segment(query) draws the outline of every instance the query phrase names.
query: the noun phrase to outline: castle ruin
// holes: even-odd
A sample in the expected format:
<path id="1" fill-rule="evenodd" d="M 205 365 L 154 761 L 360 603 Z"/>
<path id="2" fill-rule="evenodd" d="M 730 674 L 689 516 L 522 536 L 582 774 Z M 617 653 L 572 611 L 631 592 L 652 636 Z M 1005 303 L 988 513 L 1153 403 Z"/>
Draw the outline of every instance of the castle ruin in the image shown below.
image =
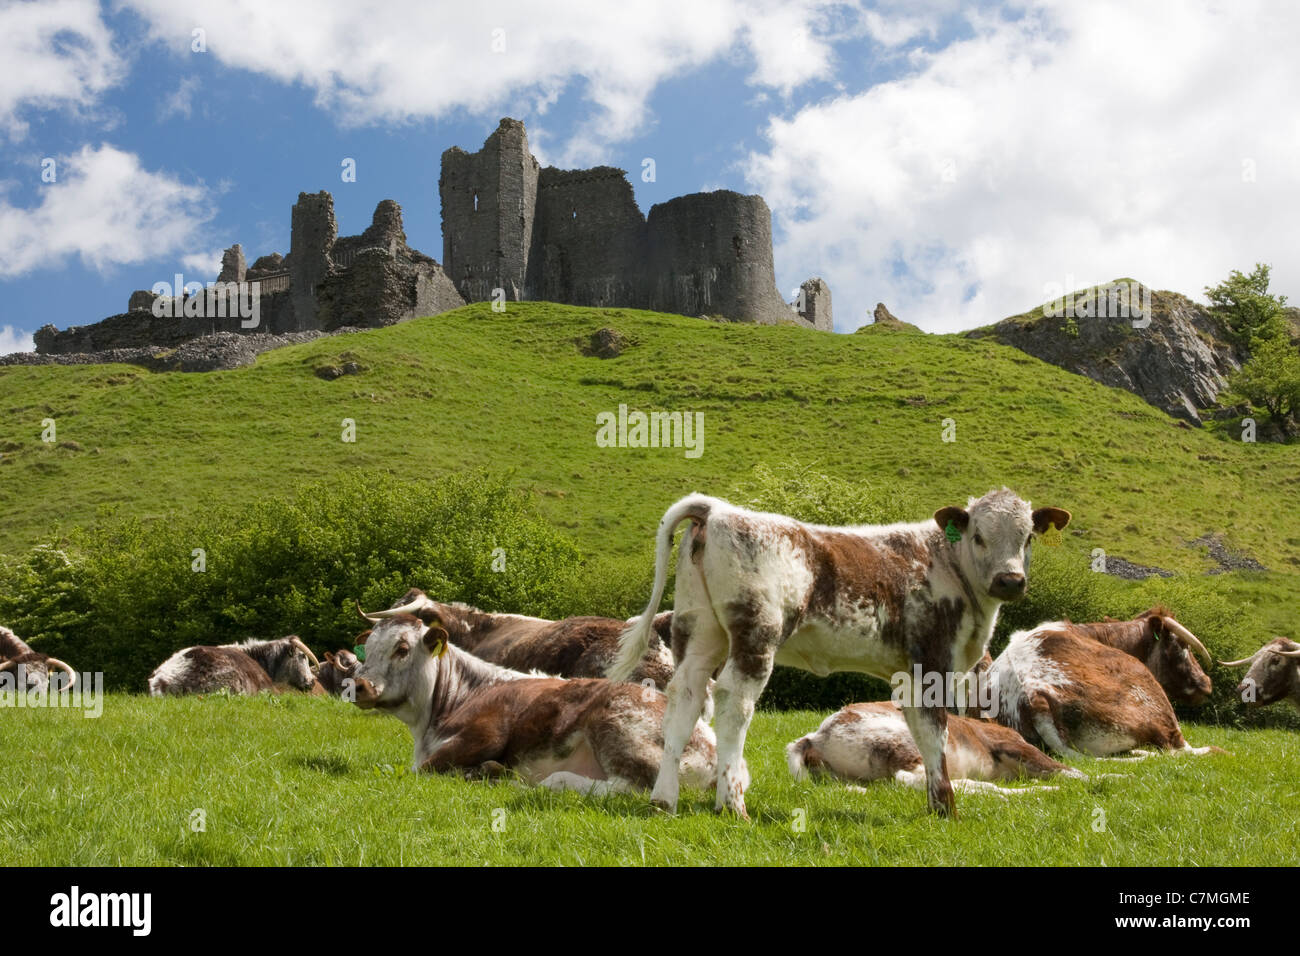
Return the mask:
<path id="1" fill-rule="evenodd" d="M 190 294 L 178 292 L 172 308 L 159 310 L 159 292 L 144 290 L 131 293 L 127 311 L 93 324 L 58 330 L 47 324 L 34 334 L 38 355 L 89 353 L 125 348 L 170 347 L 216 333 L 282 333 L 391 325 L 412 317 L 434 315 L 471 302 L 536 300 L 595 307 L 628 307 L 765 324 L 796 324 L 831 332 L 830 292 L 821 278 L 806 281 L 795 304 L 787 304 L 775 287 L 770 212 L 762 197 L 724 190 L 683 196 L 656 205 L 643 217 L 624 170 L 605 166 L 582 170 L 543 169 L 529 151 L 524 123 L 506 117 L 475 154 L 453 146 L 442 155 L 441 180 L 443 264 L 407 245 L 400 206 L 391 199 L 379 202 L 369 227 L 358 235 L 338 237 L 331 193 L 301 193 L 292 209 L 290 253 L 264 255 L 248 267 L 240 244 L 225 251 L 217 287 Z M 252 328 L 233 306 L 234 284 L 257 283 L 260 315 Z"/>

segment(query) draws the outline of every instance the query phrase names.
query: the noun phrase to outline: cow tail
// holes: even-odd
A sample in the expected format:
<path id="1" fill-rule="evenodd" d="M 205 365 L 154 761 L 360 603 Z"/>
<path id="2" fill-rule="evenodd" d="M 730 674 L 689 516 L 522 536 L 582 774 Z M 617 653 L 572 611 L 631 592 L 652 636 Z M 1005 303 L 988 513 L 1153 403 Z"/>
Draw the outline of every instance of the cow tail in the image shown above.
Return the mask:
<path id="1" fill-rule="evenodd" d="M 687 518 L 702 525 L 708 519 L 714 500 L 701 495 L 690 495 L 668 509 L 660 523 L 657 535 L 655 574 L 652 594 L 645 610 L 640 617 L 632 619 L 620 635 L 618 654 L 606 673 L 610 680 L 628 681 L 648 650 L 654 629 L 653 622 L 665 588 L 674 534 L 677 526 Z"/>
<path id="2" fill-rule="evenodd" d="M 801 780 L 805 778 L 809 770 L 818 768 L 823 764 L 810 736 L 806 736 L 786 745 L 786 756 L 788 769 L 794 779 Z"/>

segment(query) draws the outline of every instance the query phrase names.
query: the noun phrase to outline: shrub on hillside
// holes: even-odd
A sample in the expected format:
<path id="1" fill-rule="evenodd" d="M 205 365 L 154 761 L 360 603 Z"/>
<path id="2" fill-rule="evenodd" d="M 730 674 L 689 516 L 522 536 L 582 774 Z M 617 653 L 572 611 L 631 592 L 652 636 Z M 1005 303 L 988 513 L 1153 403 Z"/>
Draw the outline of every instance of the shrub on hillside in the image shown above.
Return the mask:
<path id="1" fill-rule="evenodd" d="M 348 645 L 362 627 L 352 603 L 384 608 L 411 586 L 420 586 L 442 601 L 463 600 L 485 608 L 561 617 L 582 602 L 580 555 L 569 539 L 537 517 L 527 497 L 502 478 L 452 476 L 428 482 L 413 482 L 355 472 L 302 487 L 296 495 L 228 504 L 192 520 L 169 519 L 149 526 L 134 518 L 107 518 L 89 529 L 73 531 L 62 549 L 41 548 L 0 568 L 0 619 L 40 649 L 69 661 L 80 670 L 102 670 L 109 688 L 139 691 L 153 668 L 179 647 L 299 634 L 319 653 Z M 193 570 L 198 548 L 204 549 L 205 570 Z"/>

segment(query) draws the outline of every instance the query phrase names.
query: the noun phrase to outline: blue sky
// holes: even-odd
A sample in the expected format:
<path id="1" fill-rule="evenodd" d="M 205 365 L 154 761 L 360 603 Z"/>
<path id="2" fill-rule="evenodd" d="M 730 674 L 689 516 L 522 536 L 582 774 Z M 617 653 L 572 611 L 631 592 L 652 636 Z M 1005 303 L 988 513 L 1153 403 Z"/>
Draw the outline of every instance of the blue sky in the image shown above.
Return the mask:
<path id="1" fill-rule="evenodd" d="M 437 183 L 440 152 L 452 145 L 476 150 L 505 114 L 524 120 L 539 160 L 568 168 L 606 163 L 628 169 L 641 209 L 683 193 L 718 188 L 761 193 L 773 208 L 777 286 L 787 295 L 806 277 L 822 274 L 831 285 L 838 332 L 863 325 L 877 301 L 930 331 L 953 331 L 997 320 L 1046 299 L 1046 290 L 1128 275 L 1198 297 L 1203 286 L 1260 260 L 1274 264 L 1274 290 L 1300 297 L 1294 223 L 1300 204 L 1300 102 L 1291 43 L 1300 32 L 1300 15 L 1284 4 L 1054 2 L 983 6 L 936 2 L 859 4 L 810 0 L 666 0 L 645 8 L 601 3 L 380 4 L 173 0 L 0 2 L 0 352 L 26 348 L 37 326 L 84 324 L 123 310 L 130 292 L 173 277 L 212 280 L 222 248 L 239 241 L 249 257 L 289 249 L 289 211 L 299 191 L 331 190 L 342 235 L 360 232 L 384 197 L 401 203 L 410 244 L 442 259 Z M 355 158 L 358 181 L 343 183 L 340 163 Z M 645 157 L 655 159 L 656 182 L 638 175 Z M 41 178 L 51 158 L 56 180 Z"/>

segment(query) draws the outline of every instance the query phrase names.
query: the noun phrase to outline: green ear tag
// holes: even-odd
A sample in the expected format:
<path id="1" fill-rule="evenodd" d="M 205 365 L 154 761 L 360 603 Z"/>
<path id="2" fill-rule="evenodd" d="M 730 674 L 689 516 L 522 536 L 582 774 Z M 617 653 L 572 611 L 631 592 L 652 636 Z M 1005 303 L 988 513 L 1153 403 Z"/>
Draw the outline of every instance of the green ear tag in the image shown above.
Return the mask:
<path id="1" fill-rule="evenodd" d="M 944 530 L 946 536 L 949 541 L 953 543 L 959 542 L 963 534 L 955 525 L 950 518 Z"/>
<path id="2" fill-rule="evenodd" d="M 358 661 L 363 663 L 365 660 L 365 645 L 360 644 L 353 647 L 354 653 L 358 660 Z"/>

